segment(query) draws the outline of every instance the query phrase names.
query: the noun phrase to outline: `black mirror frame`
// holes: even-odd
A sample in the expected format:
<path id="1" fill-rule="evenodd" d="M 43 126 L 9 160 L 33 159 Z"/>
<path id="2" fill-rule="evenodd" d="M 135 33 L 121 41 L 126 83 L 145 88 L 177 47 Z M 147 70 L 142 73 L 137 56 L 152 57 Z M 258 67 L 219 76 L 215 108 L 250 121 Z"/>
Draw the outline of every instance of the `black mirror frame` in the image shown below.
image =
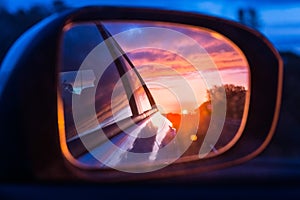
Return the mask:
<path id="1" fill-rule="evenodd" d="M 275 130 L 279 114 L 281 100 L 283 73 L 283 64 L 278 52 L 274 49 L 269 41 L 258 32 L 234 22 L 210 16 L 182 12 L 147 9 L 112 7 L 86 7 L 68 11 L 61 14 L 57 14 L 37 26 L 39 30 L 28 31 L 15 45 L 4 60 L 0 69 L 0 78 L 1 82 L 0 89 L 0 126 L 1 134 L 5 134 L 6 140 L 0 143 L 0 149 L 8 154 L 4 156 L 4 161 L 8 164 L 0 167 L 0 178 L 11 180 L 32 180 L 36 179 L 59 180 L 76 180 L 80 179 L 103 182 L 136 180 L 158 178 L 204 172 L 230 166 L 244 162 L 258 155 L 269 143 Z M 144 174 L 131 174 L 114 170 L 88 170 L 76 167 L 62 154 L 63 148 L 60 143 L 58 120 L 58 77 L 60 62 L 59 51 L 63 29 L 67 24 L 94 20 L 134 20 L 167 22 L 191 25 L 207 28 L 222 34 L 236 44 L 244 53 L 250 66 L 251 78 L 250 102 L 247 120 L 243 134 L 234 146 L 220 156 L 191 162 L 174 164 L 160 170 Z M 255 140 L 254 144 L 248 143 Z"/>

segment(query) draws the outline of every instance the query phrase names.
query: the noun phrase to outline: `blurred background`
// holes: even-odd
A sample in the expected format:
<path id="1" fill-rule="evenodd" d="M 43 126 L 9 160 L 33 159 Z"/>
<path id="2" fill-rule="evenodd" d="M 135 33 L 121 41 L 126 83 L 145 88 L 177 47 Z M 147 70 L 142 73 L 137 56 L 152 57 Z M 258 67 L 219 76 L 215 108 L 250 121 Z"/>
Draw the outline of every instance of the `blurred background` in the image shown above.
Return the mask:
<path id="1" fill-rule="evenodd" d="M 288 52 L 300 54 L 300 39 L 298 36 L 300 33 L 300 1 L 296 0 L 253 0 L 249 1 L 245 0 L 201 0 L 185 1 L 175 0 L 171 1 L 167 0 L 150 0 L 152 1 L 140 0 L 131 1 L 123 0 L 117 0 L 113 1 L 107 0 L 87 0 L 83 1 L 79 0 L 29 0 L 25 1 L 21 0 L 0 0 L 0 10 L 1 46 L 0 59 L 2 59 L 10 45 L 14 42 L 17 37 L 28 28 L 42 19 L 56 12 L 60 12 L 71 7 L 77 7 L 89 5 L 107 5 L 145 7 L 153 7 L 167 9 L 188 11 L 202 13 L 221 17 L 237 21 L 259 30 L 269 38 L 281 52 Z"/>
<path id="2" fill-rule="evenodd" d="M 137 0 L 133 1 L 123 0 L 87 0 L 83 1 L 77 0 L 8 0 L 0 0 L 0 64 L 10 47 L 21 34 L 36 23 L 51 14 L 61 12 L 72 7 L 78 7 L 88 5 L 106 5 L 127 6 L 160 8 L 174 10 L 188 11 L 216 16 L 240 22 L 261 32 L 274 44 L 282 56 L 285 67 L 282 109 L 278 127 L 276 133 L 271 145 L 267 149 L 265 155 L 272 155 L 276 162 L 276 158 L 284 157 L 297 162 L 299 164 L 300 158 L 298 141 L 300 141 L 300 116 L 298 113 L 300 101 L 299 83 L 300 75 L 300 1 L 296 0 L 201 0 L 194 0 L 188 1 L 176 0 L 172 1 L 168 0 Z M 258 50 L 257 53 L 265 53 Z M 266 81 L 268 78 L 268 74 L 266 74 Z"/>

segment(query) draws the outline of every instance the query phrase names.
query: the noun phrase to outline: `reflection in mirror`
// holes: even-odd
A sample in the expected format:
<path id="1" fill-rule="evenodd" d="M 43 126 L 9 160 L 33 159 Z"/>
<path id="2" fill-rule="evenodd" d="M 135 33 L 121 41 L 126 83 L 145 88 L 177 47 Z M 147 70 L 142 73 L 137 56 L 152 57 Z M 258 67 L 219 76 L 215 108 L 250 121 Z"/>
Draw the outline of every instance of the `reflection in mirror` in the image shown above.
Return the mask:
<path id="1" fill-rule="evenodd" d="M 175 162 L 183 162 L 220 155 L 234 145 L 241 135 L 247 115 L 249 96 L 249 68 L 246 58 L 238 47 L 228 39 L 219 33 L 203 28 L 178 24 L 158 22 L 98 21 L 99 22 L 73 24 L 65 27 L 62 45 L 62 64 L 60 76 L 60 91 L 63 104 L 64 129 L 62 133 L 68 150 L 77 163 L 93 168 L 102 168 L 109 167 L 118 168 L 155 165 L 168 164 Z M 210 148 L 207 152 L 203 151 L 204 147 Z M 219 111 L 223 105 L 224 112 Z"/>

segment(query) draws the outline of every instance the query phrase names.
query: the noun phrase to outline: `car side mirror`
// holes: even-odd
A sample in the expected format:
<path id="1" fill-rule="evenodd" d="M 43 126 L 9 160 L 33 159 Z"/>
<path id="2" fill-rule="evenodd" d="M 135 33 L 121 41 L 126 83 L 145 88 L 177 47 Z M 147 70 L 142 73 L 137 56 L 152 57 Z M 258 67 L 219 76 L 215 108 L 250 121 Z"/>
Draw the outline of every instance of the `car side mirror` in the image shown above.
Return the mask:
<path id="1" fill-rule="evenodd" d="M 46 19 L 24 34 L 9 52 L 0 69 L 0 78 L 3 83 L 0 87 L 0 126 L 7 139 L 5 144 L 0 147 L 15 149 L 5 159 L 14 169 L 2 168 L 10 173 L 1 175 L 11 177 L 12 171 L 19 170 L 18 177 L 37 177 L 43 179 L 80 179 L 102 181 L 135 180 L 203 172 L 245 162 L 259 154 L 267 145 L 271 139 L 278 119 L 282 85 L 282 62 L 280 56 L 267 39 L 257 32 L 234 22 L 204 15 L 148 9 L 99 7 L 86 7 L 65 12 Z"/>

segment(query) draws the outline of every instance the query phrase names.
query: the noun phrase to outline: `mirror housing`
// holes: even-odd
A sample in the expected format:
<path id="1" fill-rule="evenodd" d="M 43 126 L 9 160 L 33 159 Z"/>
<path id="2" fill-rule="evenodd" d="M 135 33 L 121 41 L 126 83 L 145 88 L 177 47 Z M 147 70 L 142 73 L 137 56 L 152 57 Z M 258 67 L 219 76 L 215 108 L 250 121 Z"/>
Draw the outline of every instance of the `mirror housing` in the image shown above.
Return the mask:
<path id="1" fill-rule="evenodd" d="M 247 161 L 262 152 L 272 138 L 278 118 L 281 98 L 283 70 L 282 61 L 278 53 L 266 38 L 256 31 L 234 22 L 214 17 L 189 13 L 148 9 L 104 7 L 87 7 L 68 11 L 60 14 L 56 14 L 40 23 L 28 31 L 16 42 L 7 55 L 0 69 L 0 120 L 1 134 L 5 139 L 1 140 L 0 148 L 4 153 L 3 162 L 7 164 L 0 166 L 0 178 L 5 179 L 26 180 L 30 179 L 75 180 L 82 179 L 96 181 L 112 181 L 149 179 L 204 172 L 234 165 Z M 245 55 L 249 64 L 251 74 L 250 87 L 251 93 L 248 117 L 243 134 L 233 147 L 220 156 L 191 162 L 174 164 L 154 172 L 143 174 L 130 174 L 114 170 L 88 170 L 74 166 L 62 153 L 66 147 L 61 145 L 61 140 L 59 132 L 59 125 L 60 119 L 57 107 L 62 105 L 58 100 L 59 68 L 61 61 L 59 51 L 61 43 L 63 29 L 65 25 L 95 20 L 136 20 L 169 22 L 196 26 L 210 29 L 224 35 L 239 47 Z"/>

